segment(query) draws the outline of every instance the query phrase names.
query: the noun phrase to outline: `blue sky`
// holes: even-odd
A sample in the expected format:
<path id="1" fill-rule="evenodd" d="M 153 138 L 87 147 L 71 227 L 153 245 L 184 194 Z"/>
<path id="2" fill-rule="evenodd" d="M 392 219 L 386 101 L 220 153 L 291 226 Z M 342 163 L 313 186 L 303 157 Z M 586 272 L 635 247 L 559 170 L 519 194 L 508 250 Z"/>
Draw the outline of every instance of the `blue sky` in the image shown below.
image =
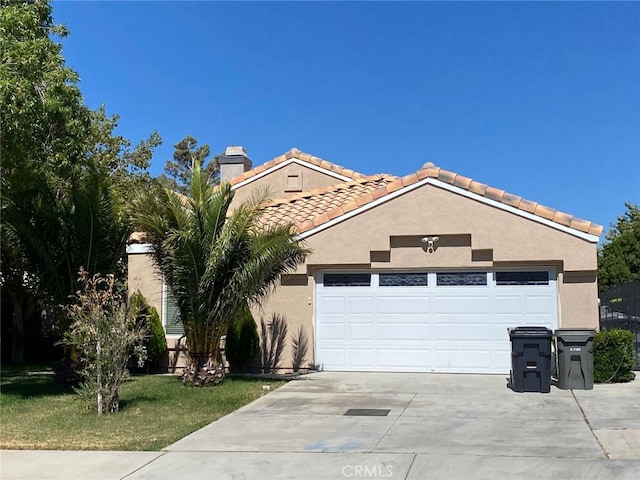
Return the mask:
<path id="1" fill-rule="evenodd" d="M 54 1 L 54 20 L 66 24 L 72 33 L 63 42 L 65 59 L 81 76 L 80 86 L 88 106 L 96 108 L 104 102 L 108 113 L 121 115 L 118 132 L 136 143 L 156 129 L 165 141 L 153 157 L 152 174 L 159 174 L 173 151 L 172 145 L 189 133 L 218 154 L 228 145 L 244 145 L 256 166 L 294 147 L 363 173 L 409 174 L 428 162 L 607 227 L 624 211 L 624 201 L 640 202 L 640 2 L 231 2 L 76 2 Z"/>

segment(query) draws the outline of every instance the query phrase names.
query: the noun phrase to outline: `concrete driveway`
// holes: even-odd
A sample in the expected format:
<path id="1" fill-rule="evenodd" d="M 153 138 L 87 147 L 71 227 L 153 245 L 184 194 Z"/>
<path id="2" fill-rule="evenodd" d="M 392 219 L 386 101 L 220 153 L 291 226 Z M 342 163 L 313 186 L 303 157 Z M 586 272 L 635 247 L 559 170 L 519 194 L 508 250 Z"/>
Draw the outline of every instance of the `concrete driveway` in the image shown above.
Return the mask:
<path id="1" fill-rule="evenodd" d="M 597 385 L 593 391 L 564 391 L 553 387 L 550 394 L 511 392 L 504 376 L 427 374 L 339 373 L 323 372 L 302 377 L 171 445 L 162 452 L 127 452 L 127 461 L 112 462 L 112 476 L 91 478 L 162 479 L 328 479 L 363 478 L 420 479 L 465 479 L 478 478 L 569 479 L 638 478 L 640 471 L 640 381 L 622 385 Z M 81 478 L 72 476 L 62 477 L 30 476 L 24 466 L 19 473 L 5 472 L 3 465 L 2 479 L 61 478 Z M 29 452 L 4 452 L 0 458 L 13 464 L 29 458 Z M 78 452 L 57 452 L 58 463 Z M 109 470 L 109 461 L 104 459 L 105 475 Z M 102 471 L 96 464 L 93 472 Z"/>

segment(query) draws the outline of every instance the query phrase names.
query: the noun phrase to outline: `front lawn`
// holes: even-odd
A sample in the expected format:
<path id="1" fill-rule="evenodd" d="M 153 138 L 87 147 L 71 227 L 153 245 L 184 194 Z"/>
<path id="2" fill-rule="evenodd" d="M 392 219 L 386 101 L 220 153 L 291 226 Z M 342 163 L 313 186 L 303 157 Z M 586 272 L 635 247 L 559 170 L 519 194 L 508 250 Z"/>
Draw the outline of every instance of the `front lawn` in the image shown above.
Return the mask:
<path id="1" fill-rule="evenodd" d="M 3 368 L 0 386 L 0 448 L 9 449 L 113 450 L 158 450 L 176 441 L 190 433 L 264 395 L 263 385 L 269 384 L 272 390 L 280 386 L 285 382 L 250 379 L 227 379 L 221 386 L 196 388 L 183 386 L 178 376 L 156 375 L 136 376 L 122 386 L 120 412 L 115 414 L 98 416 L 85 410 L 81 401 L 71 388 L 56 384 L 50 372 L 31 372 L 27 369 Z"/>

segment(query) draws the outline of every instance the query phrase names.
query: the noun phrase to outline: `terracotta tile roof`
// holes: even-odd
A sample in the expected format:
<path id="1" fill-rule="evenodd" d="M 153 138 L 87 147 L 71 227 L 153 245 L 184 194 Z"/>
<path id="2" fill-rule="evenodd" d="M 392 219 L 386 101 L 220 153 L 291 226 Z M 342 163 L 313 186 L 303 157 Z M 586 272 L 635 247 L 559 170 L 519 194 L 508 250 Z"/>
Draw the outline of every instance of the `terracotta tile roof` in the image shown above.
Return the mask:
<path id="1" fill-rule="evenodd" d="M 321 158 L 302 152 L 296 148 L 292 148 L 288 152 L 250 170 L 241 175 L 230 180 L 231 185 L 233 185 L 252 178 L 277 165 L 293 158 L 299 159 L 305 162 L 355 180 L 367 177 L 362 174 L 327 161 Z"/>
<path id="2" fill-rule="evenodd" d="M 451 185 L 553 222 L 597 237 L 602 233 L 603 227 L 586 220 L 581 219 L 487 185 L 438 167 L 431 163 L 426 163 L 419 171 L 400 178 L 385 174 L 366 176 L 294 149 L 233 179 L 230 184 L 239 183 L 293 157 L 353 179 L 349 182 L 336 184 L 270 201 L 265 205 L 262 219 L 264 226 L 282 223 L 293 223 L 299 233 L 304 233 L 389 194 L 428 178 L 432 178 Z M 130 243 L 143 243 L 145 239 L 143 232 L 136 232 L 131 236 Z"/>
<path id="3" fill-rule="evenodd" d="M 267 207 L 266 217 L 271 221 L 290 221 L 296 224 L 299 233 L 303 233 L 398 190 L 428 178 L 432 178 L 551 221 L 591 235 L 600 236 L 604 227 L 556 210 L 476 181 L 458 174 L 437 167 L 431 163 L 427 163 L 418 171 L 401 178 L 382 175 L 367 178 L 363 181 L 347 183 L 300 194 L 271 203 Z"/>
<path id="4" fill-rule="evenodd" d="M 384 174 L 379 174 L 361 178 L 350 182 L 333 185 L 269 201 L 264 207 L 264 213 L 262 219 L 264 225 L 270 225 L 282 223 L 293 223 L 301 233 L 302 232 L 335 218 L 345 213 L 343 206 L 350 205 L 350 209 L 357 209 L 357 202 L 371 198 L 372 193 L 377 191 L 384 192 L 385 186 L 397 181 L 398 177 Z"/>

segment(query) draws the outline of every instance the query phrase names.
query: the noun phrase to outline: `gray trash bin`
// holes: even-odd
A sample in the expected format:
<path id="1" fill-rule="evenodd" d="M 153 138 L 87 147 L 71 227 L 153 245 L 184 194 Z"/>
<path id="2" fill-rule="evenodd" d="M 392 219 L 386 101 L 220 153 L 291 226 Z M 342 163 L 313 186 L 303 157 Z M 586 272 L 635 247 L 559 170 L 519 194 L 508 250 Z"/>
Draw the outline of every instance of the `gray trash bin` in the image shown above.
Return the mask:
<path id="1" fill-rule="evenodd" d="M 561 389 L 570 389 L 589 390 L 593 389 L 593 341 L 595 333 L 594 330 L 586 329 L 558 329 L 555 331 L 557 347 L 557 357 L 558 367 L 557 371 L 558 379 L 558 387 Z"/>

